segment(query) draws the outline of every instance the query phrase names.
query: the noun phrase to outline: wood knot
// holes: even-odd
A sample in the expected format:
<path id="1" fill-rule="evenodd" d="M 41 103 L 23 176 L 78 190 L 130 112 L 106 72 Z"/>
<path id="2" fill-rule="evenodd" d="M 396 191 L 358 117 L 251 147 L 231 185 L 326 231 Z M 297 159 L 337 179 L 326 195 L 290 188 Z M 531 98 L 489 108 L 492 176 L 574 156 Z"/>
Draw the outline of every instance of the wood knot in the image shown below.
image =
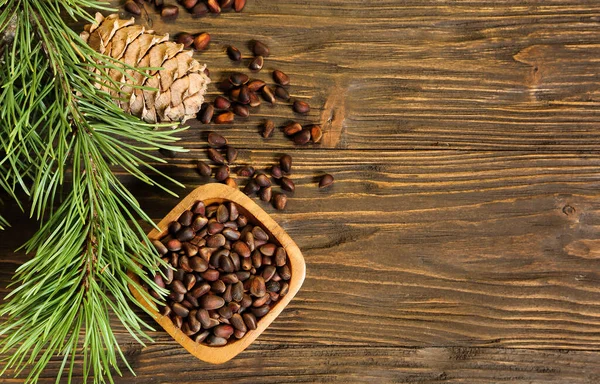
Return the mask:
<path id="1" fill-rule="evenodd" d="M 347 88 L 341 86 L 336 84 L 332 89 L 326 100 L 320 119 L 322 126 L 324 130 L 322 142 L 322 147 L 329 148 L 338 148 L 343 142 L 343 137 L 345 125 L 346 105 L 346 100 Z"/>
<path id="2" fill-rule="evenodd" d="M 562 211 L 566 216 L 572 215 L 576 213 L 576 209 L 570 205 L 566 204 L 562 209 Z"/>

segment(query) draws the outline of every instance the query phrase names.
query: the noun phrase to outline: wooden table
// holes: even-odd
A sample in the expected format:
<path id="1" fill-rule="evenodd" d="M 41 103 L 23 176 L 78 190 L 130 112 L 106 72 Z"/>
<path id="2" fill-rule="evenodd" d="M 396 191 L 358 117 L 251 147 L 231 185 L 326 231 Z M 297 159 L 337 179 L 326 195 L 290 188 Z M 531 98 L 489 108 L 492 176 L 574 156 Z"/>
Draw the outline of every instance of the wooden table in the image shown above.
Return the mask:
<path id="1" fill-rule="evenodd" d="M 307 264 L 306 282 L 295 300 L 248 350 L 224 365 L 214 366 L 195 360 L 163 332 L 152 332 L 156 342 L 142 349 L 115 320 L 121 343 L 138 377 L 127 374 L 116 383 L 312 383 L 316 382 L 593 383 L 600 382 L 600 154 L 600 2 L 593 0 L 500 1 L 361 1 L 249 0 L 244 12 L 192 20 L 184 11 L 176 22 L 165 23 L 148 7 L 157 32 L 209 32 L 213 39 L 209 50 L 195 56 L 209 65 L 214 80 L 237 68 L 222 51 L 230 43 L 248 55 L 248 41 L 256 37 L 269 45 L 272 53 L 258 77 L 267 80 L 274 68 L 290 74 L 292 96 L 309 102 L 313 109 L 307 117 L 296 116 L 287 105 L 266 106 L 229 126 L 207 126 L 193 121 L 183 140 L 190 152 L 160 168 L 192 188 L 206 182 L 195 171 L 194 160 L 206 158 L 205 132 L 216 129 L 241 150 L 241 162 L 265 168 L 284 152 L 293 155 L 296 192 L 283 213 L 264 206 L 302 248 Z M 302 123 L 321 122 L 326 132 L 322 144 L 296 148 L 278 129 L 271 140 L 261 138 L 258 126 L 267 117 L 280 126 L 292 118 Z M 6 287 L 16 267 L 28 258 L 12 251 L 36 229 L 34 223 L 22 220 L 0 237 L 0 285 Z M 124 178 L 147 211 L 157 221 L 175 205 L 177 199 Z M 318 190 L 314 179 L 325 171 L 335 175 L 336 183 L 330 190 Z M 43 383 L 52 383 L 59 360 L 53 362 Z M 209 100 L 219 93 L 211 85 Z"/>

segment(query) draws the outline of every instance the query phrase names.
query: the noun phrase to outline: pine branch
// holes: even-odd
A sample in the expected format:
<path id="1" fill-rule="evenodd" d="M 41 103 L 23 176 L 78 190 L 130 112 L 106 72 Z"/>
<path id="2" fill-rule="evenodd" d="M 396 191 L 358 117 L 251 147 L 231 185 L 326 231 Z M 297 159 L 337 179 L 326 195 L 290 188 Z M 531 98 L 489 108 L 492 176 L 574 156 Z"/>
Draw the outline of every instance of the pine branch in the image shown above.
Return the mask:
<path id="1" fill-rule="evenodd" d="M 127 300 L 135 301 L 126 285 L 133 282 L 127 277 L 127 270 L 134 270 L 148 285 L 153 283 L 142 269 L 155 270 L 157 263 L 154 252 L 139 240 L 144 234 L 140 226 L 134 223 L 132 228 L 126 218 L 132 219 L 137 215 L 149 220 L 137 206 L 128 208 L 119 200 L 119 195 L 133 199 L 114 176 L 100 153 L 94 149 L 94 139 L 83 134 L 74 147 L 74 164 L 81 164 L 82 172 L 73 174 L 73 183 L 81 187 L 73 189 L 57 211 L 36 235 L 26 245 L 26 252 L 36 251 L 36 256 L 17 270 L 16 279 L 21 285 L 10 294 L 10 302 L 0 310 L 0 315 L 8 315 L 7 328 L 0 331 L 9 335 L 0 345 L 2 355 L 12 350 L 16 351 L 7 362 L 7 368 L 12 367 L 18 372 L 28 364 L 34 364 L 27 381 L 35 382 L 53 355 L 64 355 L 64 360 L 73 363 L 77 351 L 87 351 L 83 358 L 84 380 L 91 373 L 95 373 L 94 382 L 101 382 L 101 375 L 110 374 L 111 368 L 120 373 L 117 367 L 117 355 L 124 358 L 110 327 L 109 312 L 113 312 L 138 340 L 147 338 L 142 329 L 147 326 L 131 310 Z M 79 339 L 82 330 L 84 335 L 83 344 Z M 35 340 L 35 347 L 29 344 Z"/>
<path id="2" fill-rule="evenodd" d="M 100 9 L 103 4 L 94 0 L 0 0 L 0 37 L 4 34 L 15 19 L 13 45 L 5 45 L 0 72 L 0 152 L 7 154 L 0 158 L 0 187 L 16 200 L 17 191 L 23 191 L 31 197 L 31 213 L 44 224 L 24 248 L 35 256 L 17 270 L 13 286 L 17 286 L 0 308 L 0 315 L 8 319 L 0 325 L 0 355 L 6 364 L 1 375 L 13 369 L 16 375 L 29 368 L 28 382 L 35 383 L 52 356 L 63 356 L 57 383 L 65 375 L 70 383 L 76 356 L 82 354 L 84 379 L 99 383 L 110 380 L 113 371 L 119 374 L 118 359 L 125 360 L 110 326 L 110 315 L 114 314 L 139 342 L 149 338 L 143 331 L 149 328 L 132 310 L 129 301 L 141 306 L 129 293 L 127 271 L 131 270 L 150 286 L 157 288 L 145 271 L 156 273 L 162 262 L 153 247 L 143 241 L 145 234 L 137 220 L 152 223 L 134 197 L 120 182 L 110 168 L 116 165 L 145 183 L 163 188 L 141 171 L 142 167 L 166 177 L 149 165 L 148 161 L 164 161 L 151 154 L 158 148 L 182 151 L 173 144 L 179 130 L 161 130 L 159 126 L 145 123 L 123 112 L 106 92 L 99 91 L 94 85 L 113 81 L 104 71 L 94 72 L 89 68 L 97 67 L 124 72 L 133 69 L 93 51 L 61 20 L 61 11 L 75 18 L 93 19 L 83 8 Z M 68 177 L 70 189 L 56 210 L 46 213 L 57 202 Z"/>

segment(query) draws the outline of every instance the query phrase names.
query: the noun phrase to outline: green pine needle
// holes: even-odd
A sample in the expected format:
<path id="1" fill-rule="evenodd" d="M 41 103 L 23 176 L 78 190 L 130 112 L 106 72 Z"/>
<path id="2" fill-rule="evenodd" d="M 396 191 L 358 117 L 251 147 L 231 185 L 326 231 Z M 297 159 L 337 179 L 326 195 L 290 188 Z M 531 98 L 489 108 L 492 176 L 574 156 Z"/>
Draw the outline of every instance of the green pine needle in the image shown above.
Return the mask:
<path id="1" fill-rule="evenodd" d="M 4 230 L 5 228 L 9 226 L 9 225 L 8 221 L 1 216 L 0 217 L 0 230 Z"/>
<path id="2" fill-rule="evenodd" d="M 152 153 L 159 148 L 183 151 L 174 144 L 181 129 L 162 129 L 167 125 L 147 124 L 123 112 L 106 92 L 100 92 L 94 84 L 112 82 L 107 73 L 97 74 L 90 70 L 93 66 L 123 72 L 132 69 L 89 48 L 60 16 L 65 14 L 75 19 L 94 20 L 85 9 L 107 9 L 104 3 L 94 0 L 0 0 L 0 162 L 0 189 L 20 204 L 18 196 L 25 194 L 31 199 L 31 215 L 41 221 L 41 228 L 23 247 L 33 258 L 19 267 L 14 278 L 13 289 L 0 309 L 0 358 L 3 363 L 0 375 L 27 373 L 26 383 L 36 382 L 51 359 L 56 356 L 62 360 L 56 382 L 71 382 L 76 359 L 82 359 L 84 381 L 98 383 L 113 382 L 112 374 L 120 374 L 119 361 L 126 362 L 109 321 L 115 315 L 140 344 L 149 339 L 144 330 L 152 328 L 140 319 L 130 306 L 131 302 L 142 307 L 130 293 L 127 285 L 133 283 L 126 273 L 131 269 L 147 285 L 158 288 L 143 270 L 155 273 L 162 262 L 151 245 L 143 241 L 146 236 L 138 221 L 153 222 L 142 210 L 135 198 L 121 183 L 112 171 L 116 165 L 145 183 L 167 190 L 143 172 L 144 168 L 180 185 L 147 163 L 158 160 Z M 0 216 L 0 230 L 9 224 Z"/>

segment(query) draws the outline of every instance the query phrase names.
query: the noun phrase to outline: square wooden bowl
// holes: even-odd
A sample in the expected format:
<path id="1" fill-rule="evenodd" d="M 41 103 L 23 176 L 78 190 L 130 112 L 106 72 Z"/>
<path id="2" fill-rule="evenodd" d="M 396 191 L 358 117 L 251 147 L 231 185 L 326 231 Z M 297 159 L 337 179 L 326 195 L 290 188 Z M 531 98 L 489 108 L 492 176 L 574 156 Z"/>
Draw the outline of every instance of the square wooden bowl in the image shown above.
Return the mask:
<path id="1" fill-rule="evenodd" d="M 289 292 L 275 304 L 267 314 L 258 321 L 257 329 L 248 331 L 245 336 L 238 340 L 233 340 L 224 346 L 210 346 L 197 343 L 175 326 L 168 316 L 162 316 L 153 302 L 146 301 L 133 285 L 128 285 L 133 295 L 149 312 L 158 323 L 180 344 L 189 352 L 199 359 L 209 363 L 218 364 L 228 361 L 247 348 L 277 317 L 294 297 L 300 288 L 305 278 L 305 262 L 301 251 L 291 238 L 267 213 L 248 197 L 238 190 L 222 184 L 213 183 L 198 187 L 183 199 L 157 225 L 159 229 L 152 230 L 148 235 L 149 240 L 159 240 L 168 232 L 168 224 L 178 219 L 182 212 L 190 208 L 198 200 L 203 201 L 206 206 L 216 203 L 221 203 L 230 201 L 237 204 L 240 212 L 247 216 L 250 222 L 256 225 L 260 224 L 270 237 L 280 244 L 287 252 L 291 273 L 291 278 L 289 282 Z M 134 274 L 129 275 L 139 284 L 139 280 Z"/>

